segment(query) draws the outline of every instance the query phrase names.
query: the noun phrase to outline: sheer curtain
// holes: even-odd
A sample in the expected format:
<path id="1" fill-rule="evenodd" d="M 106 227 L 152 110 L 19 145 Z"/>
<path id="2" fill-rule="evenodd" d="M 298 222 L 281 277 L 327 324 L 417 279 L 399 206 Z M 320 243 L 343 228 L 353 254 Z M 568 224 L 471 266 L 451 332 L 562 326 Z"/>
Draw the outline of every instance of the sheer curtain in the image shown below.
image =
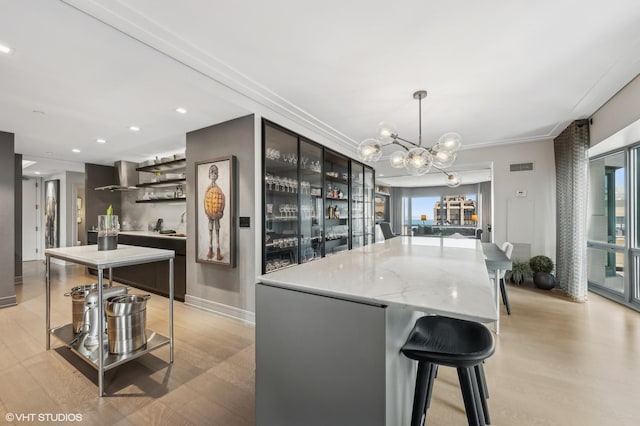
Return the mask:
<path id="1" fill-rule="evenodd" d="M 586 301 L 588 288 L 586 263 L 587 255 L 587 213 L 588 175 L 589 124 L 587 120 L 577 120 L 567 127 L 554 141 L 554 145 L 556 169 L 557 236 L 556 275 L 558 284 L 563 291 L 577 301 Z"/>

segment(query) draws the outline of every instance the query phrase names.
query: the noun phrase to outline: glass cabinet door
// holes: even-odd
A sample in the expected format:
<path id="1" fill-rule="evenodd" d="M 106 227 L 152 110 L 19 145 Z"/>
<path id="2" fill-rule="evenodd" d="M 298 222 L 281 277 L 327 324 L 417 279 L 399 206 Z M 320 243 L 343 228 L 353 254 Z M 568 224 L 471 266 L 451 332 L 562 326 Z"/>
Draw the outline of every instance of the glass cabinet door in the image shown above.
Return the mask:
<path id="1" fill-rule="evenodd" d="M 322 157 L 323 151 L 321 147 L 304 140 L 300 140 L 300 165 L 299 191 L 300 209 L 299 213 L 300 229 L 300 249 L 301 262 L 307 262 L 318 259 L 323 256 L 324 248 L 323 228 L 324 224 L 324 214 L 322 168 Z"/>
<path id="2" fill-rule="evenodd" d="M 363 165 L 354 161 L 351 161 L 351 226 L 352 236 L 351 240 L 352 248 L 356 248 L 365 245 L 364 212 L 364 170 Z"/>
<path id="3" fill-rule="evenodd" d="M 365 245 L 374 243 L 375 241 L 375 178 L 373 169 L 366 166 L 364 168 L 364 233 Z"/>
<path id="4" fill-rule="evenodd" d="M 324 207 L 325 229 L 325 254 L 327 255 L 349 249 L 349 161 L 346 157 L 325 149 L 324 169 L 325 177 L 325 203 Z"/>
<path id="5" fill-rule="evenodd" d="M 298 139 L 296 135 L 266 124 L 264 128 L 264 192 L 265 196 L 264 211 L 264 273 L 268 273 L 298 263 L 299 247 L 299 226 L 298 219 L 299 215 L 298 194 L 299 190 L 298 171 Z"/>

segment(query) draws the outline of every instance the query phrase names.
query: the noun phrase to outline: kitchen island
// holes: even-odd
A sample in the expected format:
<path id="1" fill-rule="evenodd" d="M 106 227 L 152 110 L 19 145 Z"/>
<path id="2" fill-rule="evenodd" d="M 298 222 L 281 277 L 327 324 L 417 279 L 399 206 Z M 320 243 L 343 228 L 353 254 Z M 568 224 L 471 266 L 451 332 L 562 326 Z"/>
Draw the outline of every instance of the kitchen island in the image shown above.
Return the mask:
<path id="1" fill-rule="evenodd" d="M 330 256 L 311 262 L 260 276 L 256 288 L 256 420 L 258 425 L 324 425 L 328 424 L 371 425 L 401 425 L 410 423 L 416 365 L 399 352 L 416 319 L 427 313 L 483 322 L 496 321 L 495 301 L 480 241 L 472 239 L 423 238 L 397 237 L 386 241 Z"/>
<path id="2" fill-rule="evenodd" d="M 121 244 L 170 250 L 175 251 L 174 274 L 175 299 L 184 302 L 186 290 L 186 237 L 182 234 L 160 234 L 156 232 L 140 231 L 120 231 L 118 235 L 118 242 Z M 113 269 L 113 280 L 164 296 L 169 297 L 168 265 L 164 262 L 153 262 L 155 263 L 140 264 L 121 267 Z M 97 231 L 88 231 L 88 244 L 97 244 Z M 98 273 L 95 269 L 90 270 L 94 274 Z"/>

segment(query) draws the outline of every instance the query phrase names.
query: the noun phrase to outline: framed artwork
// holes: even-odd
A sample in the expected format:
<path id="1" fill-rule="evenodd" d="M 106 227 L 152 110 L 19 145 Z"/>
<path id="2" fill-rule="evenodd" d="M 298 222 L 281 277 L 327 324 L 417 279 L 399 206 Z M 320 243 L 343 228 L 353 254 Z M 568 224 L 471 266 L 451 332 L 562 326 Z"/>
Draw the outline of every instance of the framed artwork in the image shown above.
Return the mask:
<path id="1" fill-rule="evenodd" d="M 60 198 L 59 180 L 44 181 L 45 199 L 45 248 L 56 248 L 60 246 L 59 239 L 59 196 Z"/>
<path id="2" fill-rule="evenodd" d="M 230 156 L 195 163 L 196 185 L 196 262 L 205 263 L 229 267 L 235 267 L 235 214 L 234 208 L 236 195 L 235 180 L 235 156 Z"/>

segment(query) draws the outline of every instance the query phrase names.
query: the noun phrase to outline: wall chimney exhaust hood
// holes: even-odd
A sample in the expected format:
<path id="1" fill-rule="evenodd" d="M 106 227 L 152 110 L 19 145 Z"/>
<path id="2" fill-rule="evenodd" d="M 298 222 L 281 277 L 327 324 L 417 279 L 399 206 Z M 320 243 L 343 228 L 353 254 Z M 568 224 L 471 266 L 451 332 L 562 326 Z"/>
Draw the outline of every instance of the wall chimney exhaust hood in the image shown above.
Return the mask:
<path id="1" fill-rule="evenodd" d="M 137 163 L 125 161 L 118 161 L 114 163 L 116 171 L 114 174 L 113 184 L 94 188 L 96 190 L 121 191 L 131 191 L 140 189 L 136 186 L 139 182 L 137 169 Z"/>

